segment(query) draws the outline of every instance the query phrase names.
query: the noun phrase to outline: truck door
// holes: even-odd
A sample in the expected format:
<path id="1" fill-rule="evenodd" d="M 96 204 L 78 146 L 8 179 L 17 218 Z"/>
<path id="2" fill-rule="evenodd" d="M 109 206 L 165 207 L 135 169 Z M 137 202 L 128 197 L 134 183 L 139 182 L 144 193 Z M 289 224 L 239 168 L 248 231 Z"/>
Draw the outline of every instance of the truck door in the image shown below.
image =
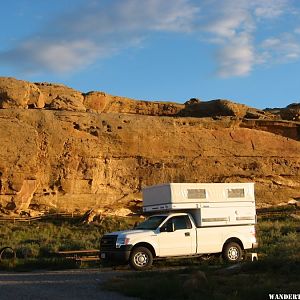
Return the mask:
<path id="1" fill-rule="evenodd" d="M 159 256 L 171 256 L 190 255 L 196 253 L 196 231 L 193 227 L 189 218 L 186 214 L 181 216 L 175 216 L 168 219 L 166 223 L 162 226 L 158 235 L 159 239 Z"/>

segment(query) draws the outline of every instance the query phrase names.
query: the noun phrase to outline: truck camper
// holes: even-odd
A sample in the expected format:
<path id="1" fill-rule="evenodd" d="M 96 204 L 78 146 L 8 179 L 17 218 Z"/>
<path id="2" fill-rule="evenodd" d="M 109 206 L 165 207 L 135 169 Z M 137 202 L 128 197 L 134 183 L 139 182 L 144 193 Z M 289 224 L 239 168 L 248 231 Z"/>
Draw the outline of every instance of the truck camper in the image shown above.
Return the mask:
<path id="1" fill-rule="evenodd" d="M 256 214 L 254 188 L 254 183 L 170 183 L 143 188 L 143 212 L 151 216 L 131 230 L 108 233 L 103 236 L 100 243 L 100 252 L 101 260 L 109 262 L 128 262 L 135 270 L 143 270 L 149 268 L 155 259 L 174 257 L 181 257 L 202 256 L 220 253 L 225 261 L 232 262 L 237 262 L 242 259 L 246 250 L 256 248 L 257 244 L 255 234 Z"/>

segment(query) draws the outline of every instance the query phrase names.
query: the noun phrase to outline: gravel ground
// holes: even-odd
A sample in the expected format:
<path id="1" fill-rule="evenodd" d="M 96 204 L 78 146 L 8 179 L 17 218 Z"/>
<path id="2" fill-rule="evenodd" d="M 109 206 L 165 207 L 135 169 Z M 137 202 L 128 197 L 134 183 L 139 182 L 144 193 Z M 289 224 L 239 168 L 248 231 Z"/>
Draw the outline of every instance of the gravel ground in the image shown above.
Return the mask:
<path id="1" fill-rule="evenodd" d="M 53 271 L 43 271 L 24 273 L 0 272 L 0 300 L 43 300 L 70 299 L 74 300 L 81 299 L 85 299 L 92 300 L 96 299 L 107 300 L 128 300 L 133 298 L 125 297 L 117 293 L 105 291 L 101 288 L 101 283 L 115 276 L 125 275 L 131 271 L 121 271 L 123 272 L 109 271 L 104 272 L 97 269 L 89 269 L 85 270 L 75 270 Z"/>

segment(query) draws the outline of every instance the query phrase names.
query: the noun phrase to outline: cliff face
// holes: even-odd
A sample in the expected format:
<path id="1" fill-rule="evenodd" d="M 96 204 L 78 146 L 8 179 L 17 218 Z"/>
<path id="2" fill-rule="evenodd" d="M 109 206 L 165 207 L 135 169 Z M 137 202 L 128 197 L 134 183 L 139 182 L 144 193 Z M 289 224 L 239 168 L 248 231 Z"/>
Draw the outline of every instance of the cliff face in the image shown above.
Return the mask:
<path id="1" fill-rule="evenodd" d="M 258 206 L 283 202 L 293 199 L 300 199 L 300 122 L 282 120 L 279 113 L 264 112 L 225 100 L 218 100 L 206 102 L 190 101 L 184 104 L 138 101 L 126 98 L 111 96 L 101 92 L 92 92 L 84 94 L 64 86 L 41 83 L 35 84 L 10 78 L 0 78 L 0 195 L 0 208 L 3 212 L 33 209 L 42 210 L 56 209 L 73 211 L 77 210 L 84 211 L 91 208 L 116 209 L 130 206 L 141 197 L 140 192 L 143 186 L 167 182 L 255 182 Z"/>

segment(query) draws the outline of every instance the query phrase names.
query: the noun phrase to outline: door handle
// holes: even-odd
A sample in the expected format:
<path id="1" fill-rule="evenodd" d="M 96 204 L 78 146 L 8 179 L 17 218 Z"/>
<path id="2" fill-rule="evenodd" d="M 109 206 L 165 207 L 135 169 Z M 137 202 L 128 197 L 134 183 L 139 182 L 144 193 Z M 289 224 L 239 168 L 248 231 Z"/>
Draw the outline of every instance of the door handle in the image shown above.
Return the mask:
<path id="1" fill-rule="evenodd" d="M 185 234 L 186 237 L 190 236 L 190 234 L 191 233 L 187 232 Z"/>

